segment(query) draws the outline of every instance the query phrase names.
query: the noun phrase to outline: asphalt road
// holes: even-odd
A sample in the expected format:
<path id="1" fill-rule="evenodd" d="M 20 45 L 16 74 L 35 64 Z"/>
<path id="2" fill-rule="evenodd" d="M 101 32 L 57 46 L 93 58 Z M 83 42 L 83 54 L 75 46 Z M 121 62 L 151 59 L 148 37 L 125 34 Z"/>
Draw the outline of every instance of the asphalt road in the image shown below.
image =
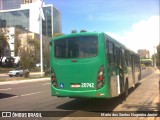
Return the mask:
<path id="1" fill-rule="evenodd" d="M 65 119 L 63 120 L 70 119 L 75 119 L 74 116 L 88 116 L 90 116 L 85 119 L 89 119 L 92 116 L 97 116 L 101 114 L 100 112 L 103 111 L 147 111 L 158 110 L 159 108 L 159 98 L 156 96 L 159 96 L 159 87 L 158 83 L 159 77 L 159 72 L 154 72 L 152 68 L 148 68 L 144 70 L 142 70 L 142 77 L 143 79 L 137 84 L 136 88 L 132 89 L 129 90 L 129 96 L 125 99 L 123 95 L 115 98 L 109 99 L 78 99 L 63 97 L 55 97 L 51 96 L 50 85 L 50 80 L 41 81 L 35 82 L 21 83 L 19 84 L 13 81 L 13 83 L 4 85 L 0 85 L 0 111 L 48 111 L 53 112 L 52 114 L 63 114 L 63 117 L 60 115 L 60 117 L 48 118 L 46 119 Z M 36 118 L 35 120 L 42 119 L 40 118 Z M 96 119 L 97 120 L 97 118 L 93 118 L 91 119 Z M 72 111 L 70 112 L 65 112 L 67 111 Z M 109 119 L 114 119 L 110 117 Z M 55 113 L 55 111 L 59 112 Z"/>

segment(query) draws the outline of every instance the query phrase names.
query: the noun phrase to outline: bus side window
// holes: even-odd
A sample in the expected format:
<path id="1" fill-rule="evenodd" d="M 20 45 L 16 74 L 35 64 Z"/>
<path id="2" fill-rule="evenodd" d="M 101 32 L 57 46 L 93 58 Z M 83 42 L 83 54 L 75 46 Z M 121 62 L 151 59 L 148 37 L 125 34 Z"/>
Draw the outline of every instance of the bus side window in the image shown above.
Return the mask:
<path id="1" fill-rule="evenodd" d="M 108 56 L 109 64 L 114 64 L 115 60 L 114 59 L 114 48 L 113 43 L 112 43 L 108 41 L 107 42 L 107 46 Z"/>
<path id="2" fill-rule="evenodd" d="M 116 55 L 117 59 L 116 64 L 119 65 L 120 63 L 120 50 L 117 46 L 116 48 Z"/>
<path id="3" fill-rule="evenodd" d="M 125 52 L 125 58 L 124 62 L 125 60 L 125 65 L 129 66 L 127 65 L 129 65 L 128 61 L 129 61 L 128 55 L 128 51 L 126 49 Z"/>
<path id="4" fill-rule="evenodd" d="M 116 45 L 114 45 L 114 55 L 115 65 L 118 65 L 118 49 Z"/>
<path id="5" fill-rule="evenodd" d="M 128 65 L 131 66 L 131 54 L 132 53 L 128 52 Z"/>

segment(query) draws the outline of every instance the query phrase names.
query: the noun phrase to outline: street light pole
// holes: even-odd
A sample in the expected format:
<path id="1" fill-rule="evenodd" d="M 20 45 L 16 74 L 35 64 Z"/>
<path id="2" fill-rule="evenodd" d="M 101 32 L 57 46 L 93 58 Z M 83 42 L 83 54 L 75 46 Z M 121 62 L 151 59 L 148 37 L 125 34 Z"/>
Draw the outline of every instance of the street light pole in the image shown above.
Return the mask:
<path id="1" fill-rule="evenodd" d="M 42 46 L 43 42 L 42 44 L 42 17 L 40 17 L 40 59 L 41 65 L 40 63 L 41 67 L 41 77 L 43 77 L 43 51 L 42 48 L 43 50 Z"/>
<path id="2" fill-rule="evenodd" d="M 28 52 L 28 29 L 26 27 L 25 29 L 27 33 L 26 38 L 26 42 L 27 50 Z"/>
<path id="3" fill-rule="evenodd" d="M 40 0 L 40 2 L 39 6 L 40 4 L 39 9 L 39 22 L 40 36 L 40 58 L 41 72 L 41 77 L 43 77 L 43 51 L 42 44 L 43 46 L 42 39 L 42 18 L 44 20 L 45 19 L 44 16 L 42 6 L 43 8 L 43 1 L 45 0 Z"/>
<path id="4" fill-rule="evenodd" d="M 156 46 L 154 46 L 154 67 L 156 71 L 156 61 L 155 50 Z"/>

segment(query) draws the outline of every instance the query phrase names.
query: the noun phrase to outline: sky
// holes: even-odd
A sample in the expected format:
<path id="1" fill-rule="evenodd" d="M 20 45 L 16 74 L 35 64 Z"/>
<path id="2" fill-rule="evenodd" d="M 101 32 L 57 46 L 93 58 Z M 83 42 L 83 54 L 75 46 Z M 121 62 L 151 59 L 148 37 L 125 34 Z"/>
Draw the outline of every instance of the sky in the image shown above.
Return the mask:
<path id="1" fill-rule="evenodd" d="M 46 4 L 52 4 L 61 12 L 62 22 L 62 32 L 65 34 L 69 34 L 73 30 L 77 30 L 78 32 L 83 29 L 91 32 L 95 31 L 100 32 L 104 32 L 106 33 L 117 40 L 125 45 L 132 50 L 136 52 L 137 52 L 138 49 L 146 49 L 150 51 L 152 55 L 154 51 L 154 46 L 158 46 L 160 39 L 160 15 L 159 0 L 44 0 Z"/>

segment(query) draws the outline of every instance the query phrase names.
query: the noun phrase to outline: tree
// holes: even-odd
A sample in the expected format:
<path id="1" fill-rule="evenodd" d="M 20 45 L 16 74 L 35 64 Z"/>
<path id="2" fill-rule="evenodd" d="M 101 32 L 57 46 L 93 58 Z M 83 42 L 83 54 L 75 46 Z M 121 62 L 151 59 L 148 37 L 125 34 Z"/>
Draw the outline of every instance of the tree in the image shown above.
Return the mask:
<path id="1" fill-rule="evenodd" d="M 77 30 L 72 30 L 71 33 L 77 33 Z"/>
<path id="2" fill-rule="evenodd" d="M 1 33 L 0 36 L 0 67 L 2 64 L 2 60 L 4 56 L 4 50 L 6 47 L 9 48 L 9 45 L 7 41 L 7 38 L 4 33 Z"/>
<path id="3" fill-rule="evenodd" d="M 28 42 L 29 48 L 32 49 L 32 52 L 34 60 L 34 64 L 38 63 L 40 59 L 40 53 L 39 55 L 40 51 L 40 41 L 37 39 L 30 39 L 29 37 Z"/>
<path id="4" fill-rule="evenodd" d="M 29 49 L 28 51 L 26 50 L 24 49 L 26 48 L 21 48 L 20 51 L 20 55 L 19 53 L 20 57 L 20 62 L 19 60 L 20 65 L 24 71 L 26 69 L 31 69 L 33 67 L 34 63 L 34 61 L 32 57 L 32 53 Z"/>
<path id="5" fill-rule="evenodd" d="M 152 64 L 152 60 L 150 59 L 145 58 L 141 58 L 141 64 L 144 64 L 146 66 L 151 66 Z"/>
<path id="6" fill-rule="evenodd" d="M 65 34 L 61 33 L 54 33 L 52 37 L 64 36 L 63 35 Z"/>
<path id="7" fill-rule="evenodd" d="M 83 29 L 79 32 L 87 32 L 87 31 Z"/>
<path id="8" fill-rule="evenodd" d="M 26 46 L 21 46 L 19 55 L 20 57 L 20 67 L 21 65 L 22 69 L 26 70 L 24 69 L 30 69 L 34 67 L 36 62 L 39 61 L 39 45 L 40 47 L 39 42 L 39 40 L 34 39 L 30 39 L 30 38 L 27 40 L 28 42 Z M 38 58 L 37 56 L 38 54 Z"/>
<path id="9" fill-rule="evenodd" d="M 19 52 L 19 49 L 21 45 L 21 40 L 20 42 L 19 36 L 22 32 L 22 30 L 20 29 L 16 29 L 15 32 L 14 36 L 15 40 L 15 44 L 14 42 L 15 48 L 15 56 L 18 56 Z"/>
<path id="10" fill-rule="evenodd" d="M 5 66 L 8 67 L 13 67 L 14 65 L 14 58 L 12 57 L 8 57 L 10 58 L 6 58 L 5 62 Z"/>

